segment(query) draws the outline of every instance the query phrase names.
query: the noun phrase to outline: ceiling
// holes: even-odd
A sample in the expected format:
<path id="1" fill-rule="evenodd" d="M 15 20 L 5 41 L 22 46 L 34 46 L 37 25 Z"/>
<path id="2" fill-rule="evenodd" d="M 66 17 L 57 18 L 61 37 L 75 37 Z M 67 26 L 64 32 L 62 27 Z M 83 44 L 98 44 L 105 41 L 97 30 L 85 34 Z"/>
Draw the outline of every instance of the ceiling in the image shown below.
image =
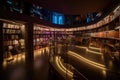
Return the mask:
<path id="1" fill-rule="evenodd" d="M 58 12 L 65 14 L 72 15 L 77 15 L 84 14 L 84 15 L 88 13 L 99 12 L 100 12 L 105 9 L 108 9 L 112 6 L 118 3 L 119 1 L 120 3 L 120 0 L 26 0 L 29 1 L 35 4 L 42 6 L 42 7 L 47 9 L 50 10 Z"/>

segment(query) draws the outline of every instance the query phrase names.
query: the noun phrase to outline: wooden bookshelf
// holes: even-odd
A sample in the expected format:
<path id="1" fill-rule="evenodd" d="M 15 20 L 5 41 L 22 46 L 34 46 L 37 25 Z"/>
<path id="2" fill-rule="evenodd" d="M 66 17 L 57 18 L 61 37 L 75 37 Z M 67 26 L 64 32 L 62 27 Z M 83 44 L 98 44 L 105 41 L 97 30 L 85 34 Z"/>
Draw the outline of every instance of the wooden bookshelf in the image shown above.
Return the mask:
<path id="1" fill-rule="evenodd" d="M 40 25 L 34 25 L 34 33 L 33 31 L 34 35 L 33 33 L 34 37 L 33 35 L 34 39 L 33 41 L 34 43 L 34 48 L 35 50 L 45 47 L 49 45 L 50 41 L 55 42 L 57 41 L 57 43 L 60 39 L 62 41 L 63 40 L 67 37 L 74 34 L 72 33 L 74 32 L 67 30 L 69 31 L 67 31 L 63 29 L 51 28 L 46 26 Z"/>
<path id="2" fill-rule="evenodd" d="M 24 52 L 25 47 L 25 43 L 24 40 L 25 42 L 24 37 L 24 30 L 25 26 L 21 24 L 16 24 L 4 22 L 3 25 L 3 34 L 4 46 L 3 44 L 4 48 L 4 57 L 9 57 L 17 54 L 21 52 Z"/>

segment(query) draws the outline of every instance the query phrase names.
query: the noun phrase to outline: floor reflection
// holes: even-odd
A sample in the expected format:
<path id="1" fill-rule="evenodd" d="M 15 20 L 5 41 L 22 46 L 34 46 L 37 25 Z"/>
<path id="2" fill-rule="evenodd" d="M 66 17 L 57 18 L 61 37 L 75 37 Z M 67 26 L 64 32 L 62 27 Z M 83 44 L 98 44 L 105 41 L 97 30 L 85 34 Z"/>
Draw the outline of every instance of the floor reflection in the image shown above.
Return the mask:
<path id="1" fill-rule="evenodd" d="M 62 45 L 58 45 L 56 50 L 54 50 L 53 46 L 44 48 L 39 50 L 35 50 L 34 53 L 34 68 L 35 80 L 47 80 L 50 78 L 47 76 L 52 74 L 49 74 L 49 59 L 52 60 L 51 64 L 53 65 L 56 70 L 59 70 L 56 72 L 61 72 L 61 75 L 64 75 L 64 77 L 67 71 L 67 75 L 73 75 L 73 73 L 70 69 L 69 71 L 69 67 L 66 66 L 66 63 L 68 63 L 74 67 L 76 69 L 89 80 L 120 80 L 120 69 L 119 65 L 116 65 L 115 67 L 115 63 L 112 62 L 107 55 L 104 54 L 99 52 L 99 49 L 95 48 L 94 48 L 89 49 L 90 51 L 85 50 L 86 48 L 87 47 L 83 47 L 79 48 L 75 46 L 66 47 L 66 45 L 60 46 Z M 10 63 L 4 63 L 6 64 L 4 68 L 5 68 L 4 70 L 6 74 L 5 76 L 6 76 L 4 80 L 26 80 L 26 75 L 24 61 L 25 63 L 25 56 L 23 55 L 21 56 L 16 56 L 14 60 Z M 66 50 L 69 50 L 68 54 L 67 52 L 66 54 Z M 54 70 L 52 73 L 56 74 Z M 62 56 L 60 57 L 62 58 L 56 57 L 57 56 Z M 65 61 L 60 60 L 62 59 L 60 58 L 65 59 L 63 60 Z M 56 53 L 54 55 L 54 52 L 58 52 Z M 97 53 L 94 52 L 96 52 L 97 50 Z M 95 51 L 93 50 L 95 49 Z M 52 78 L 51 80 L 53 80 Z M 66 80 L 68 80 L 67 78 Z M 56 78 L 57 80 L 57 77 Z"/>
<path id="2" fill-rule="evenodd" d="M 25 55 L 20 54 L 18 55 L 13 56 L 13 60 L 9 62 L 8 63 L 5 59 L 3 65 L 4 66 L 5 78 L 4 80 L 26 80 L 25 63 L 24 65 L 25 61 Z M 34 51 L 34 68 L 35 76 L 35 80 L 42 80 L 40 79 L 44 80 L 48 80 L 48 74 L 45 73 L 48 73 L 49 66 L 48 65 L 48 57 L 47 59 L 49 51 L 48 47 L 47 47 L 45 48 L 44 48 L 37 50 Z"/>

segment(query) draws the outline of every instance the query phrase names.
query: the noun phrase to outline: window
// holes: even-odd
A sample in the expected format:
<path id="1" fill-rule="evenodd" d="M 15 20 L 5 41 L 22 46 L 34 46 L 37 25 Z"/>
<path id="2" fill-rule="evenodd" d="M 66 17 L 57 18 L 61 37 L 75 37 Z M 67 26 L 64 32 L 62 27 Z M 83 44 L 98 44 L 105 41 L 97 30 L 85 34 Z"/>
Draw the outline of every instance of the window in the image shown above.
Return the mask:
<path id="1" fill-rule="evenodd" d="M 64 15 L 62 14 L 57 13 L 53 12 L 52 17 L 52 23 L 62 25 L 64 25 Z"/>
<path id="2" fill-rule="evenodd" d="M 58 24 L 63 24 L 63 16 L 59 16 L 58 19 Z"/>
<path id="3" fill-rule="evenodd" d="M 56 24 L 57 24 L 57 16 L 55 15 L 53 15 L 53 23 Z"/>

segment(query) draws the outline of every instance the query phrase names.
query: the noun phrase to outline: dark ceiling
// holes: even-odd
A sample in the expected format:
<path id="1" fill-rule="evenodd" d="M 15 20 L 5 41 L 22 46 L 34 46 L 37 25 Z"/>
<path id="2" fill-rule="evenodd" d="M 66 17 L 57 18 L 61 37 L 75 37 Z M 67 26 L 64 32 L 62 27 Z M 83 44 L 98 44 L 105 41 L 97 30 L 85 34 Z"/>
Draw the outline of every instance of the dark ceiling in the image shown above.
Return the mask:
<path id="1" fill-rule="evenodd" d="M 75 15 L 84 14 L 84 15 L 88 13 L 99 12 L 118 3 L 119 1 L 120 3 L 120 0 L 26 0 L 29 1 L 35 4 L 42 6 L 42 7 L 47 9 L 50 10 L 62 13 L 71 15 Z"/>

